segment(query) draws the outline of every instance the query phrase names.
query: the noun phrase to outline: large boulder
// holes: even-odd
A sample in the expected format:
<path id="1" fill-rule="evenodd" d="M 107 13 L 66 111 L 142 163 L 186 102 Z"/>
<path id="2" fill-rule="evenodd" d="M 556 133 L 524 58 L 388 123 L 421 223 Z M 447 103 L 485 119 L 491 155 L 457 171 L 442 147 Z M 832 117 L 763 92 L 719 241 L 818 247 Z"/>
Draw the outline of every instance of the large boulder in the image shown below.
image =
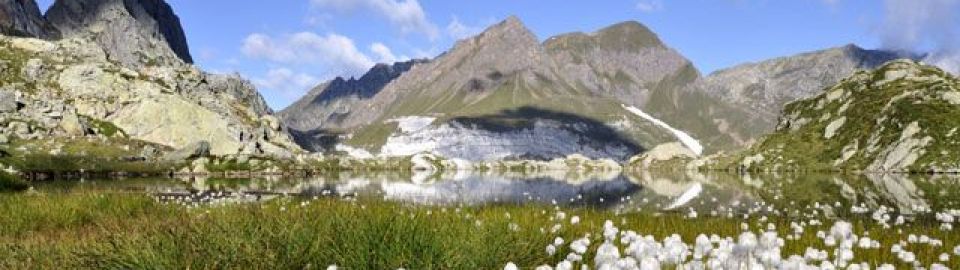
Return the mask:
<path id="1" fill-rule="evenodd" d="M 71 111 L 69 112 L 63 113 L 62 118 L 59 125 L 63 130 L 67 136 L 81 136 L 85 135 L 89 129 L 86 125 L 75 112 Z"/>
<path id="2" fill-rule="evenodd" d="M 18 109 L 18 105 L 15 94 L 14 92 L 8 89 L 0 89 L 0 113 L 7 113 L 14 112 Z"/>
<path id="3" fill-rule="evenodd" d="M 108 119 L 134 138 L 166 145 L 177 148 L 186 146 L 196 140 L 203 140 L 209 142 L 212 153 L 216 155 L 234 154 L 241 148 L 240 131 L 229 125 L 230 121 L 222 116 L 203 107 L 174 95 L 159 95 L 151 97 L 146 97 L 135 103 L 120 110 Z"/>

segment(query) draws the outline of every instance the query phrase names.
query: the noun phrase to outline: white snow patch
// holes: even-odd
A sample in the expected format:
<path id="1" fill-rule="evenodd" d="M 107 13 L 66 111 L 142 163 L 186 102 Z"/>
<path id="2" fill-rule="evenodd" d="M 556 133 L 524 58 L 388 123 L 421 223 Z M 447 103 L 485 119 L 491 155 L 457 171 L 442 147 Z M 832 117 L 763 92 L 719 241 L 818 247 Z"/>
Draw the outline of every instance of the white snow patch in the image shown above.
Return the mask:
<path id="1" fill-rule="evenodd" d="M 624 159 L 632 154 L 631 150 L 622 144 L 608 144 L 597 146 L 580 143 L 584 138 L 578 134 L 565 130 L 561 126 L 543 121 L 537 121 L 531 129 L 503 132 L 498 132 L 476 129 L 457 123 L 448 123 L 433 127 L 427 127 L 415 132 L 398 132 L 390 136 L 380 150 L 380 155 L 385 157 L 400 156 L 407 156 L 425 152 L 435 153 L 446 158 L 458 158 L 470 161 L 501 160 L 528 155 L 550 157 L 562 157 L 570 154 L 577 153 L 593 158 L 601 158 Z"/>
<path id="2" fill-rule="evenodd" d="M 342 144 L 338 144 L 335 146 L 335 150 L 345 152 L 351 157 L 359 159 L 369 159 L 375 156 L 368 151 L 363 149 L 352 147 L 348 145 Z"/>
<path id="3" fill-rule="evenodd" d="M 668 210 L 674 209 L 678 207 L 682 206 L 688 203 L 693 199 L 697 197 L 703 190 L 702 183 L 696 183 L 682 194 L 671 204 L 665 209 Z"/>
<path id="4" fill-rule="evenodd" d="M 700 142 L 685 132 L 674 128 L 668 124 L 650 115 L 635 107 L 622 104 L 623 108 L 632 113 L 639 116 L 644 119 L 673 133 L 678 140 L 698 156 L 702 155 L 704 148 L 700 143 Z"/>
<path id="5" fill-rule="evenodd" d="M 401 132 L 408 133 L 416 132 L 422 130 L 432 124 L 436 119 L 435 117 L 413 116 L 407 116 L 398 118 L 390 119 L 385 122 L 389 123 L 393 122 L 397 123 L 399 128 Z"/>

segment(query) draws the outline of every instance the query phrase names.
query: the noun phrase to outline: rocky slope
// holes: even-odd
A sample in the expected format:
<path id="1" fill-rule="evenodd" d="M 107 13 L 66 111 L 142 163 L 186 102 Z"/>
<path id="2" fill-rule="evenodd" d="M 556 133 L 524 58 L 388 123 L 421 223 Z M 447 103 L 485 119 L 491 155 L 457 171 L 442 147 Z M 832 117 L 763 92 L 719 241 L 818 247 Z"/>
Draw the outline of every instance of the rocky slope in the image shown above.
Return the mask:
<path id="1" fill-rule="evenodd" d="M 474 159 L 553 158 L 579 152 L 589 157 L 623 159 L 656 145 L 679 140 L 675 131 L 689 133 L 712 152 L 741 143 L 731 120 L 747 114 L 714 101 L 702 92 L 684 90 L 700 77 L 699 72 L 682 56 L 662 43 L 649 29 L 635 22 L 617 24 L 593 33 L 575 33 L 553 37 L 542 43 L 514 16 L 474 37 L 459 41 L 452 49 L 427 63 L 417 65 L 384 86 L 382 90 L 367 100 L 354 104 L 350 112 L 338 115 L 335 121 L 320 121 L 318 130 L 346 134 L 340 137 L 342 143 L 387 155 L 407 155 L 429 150 L 445 156 Z M 285 110 L 285 121 L 293 126 L 299 109 Z M 642 117 L 627 108 L 633 108 L 649 117 Z"/>
<path id="2" fill-rule="evenodd" d="M 184 32 L 177 17 L 170 6 L 164 0 L 57 0 L 44 17 L 63 34 L 65 38 L 81 37 L 93 40 L 105 50 L 109 59 L 131 68 L 141 66 L 169 66 L 183 62 L 193 63 Z"/>
<path id="3" fill-rule="evenodd" d="M 59 38 L 59 32 L 44 19 L 37 4 L 34 0 L 0 0 L 0 34 L 12 36 L 49 38 Z"/>
<path id="4" fill-rule="evenodd" d="M 182 148 L 203 141 L 211 153 L 217 155 L 239 154 L 288 158 L 301 151 L 251 83 L 237 76 L 206 73 L 189 64 L 189 55 L 180 25 L 169 6 L 164 1 L 91 1 L 59 0 L 46 16 L 64 33 L 64 39 L 53 41 L 7 36 L 0 36 L 0 135 L 0 145 L 12 139 L 41 141 L 52 138 L 72 138 L 95 136 L 108 140 L 115 138 L 128 138 L 176 148 Z"/>
<path id="5" fill-rule="evenodd" d="M 97 45 L 81 39 L 70 39 L 54 42 L 24 38 L 0 37 L 0 91 L 3 95 L 0 130 L 17 138 L 26 139 L 39 139 L 51 136 L 82 136 L 89 135 L 124 136 L 179 148 L 198 141 L 209 141 L 212 145 L 212 152 L 219 155 L 240 153 L 290 156 L 290 149 L 297 149 L 250 83 L 238 77 L 205 73 L 191 66 L 145 68 L 138 70 L 128 69 L 108 60 L 104 51 Z M 115 127 L 109 133 L 99 129 L 105 126 Z"/>
<path id="6" fill-rule="evenodd" d="M 829 170 L 836 169 L 881 172 L 960 172 L 960 156 L 955 150 L 960 148 L 960 80 L 937 68 L 908 60 L 897 60 L 888 63 L 873 71 L 860 71 L 829 88 L 822 94 L 787 105 L 774 133 L 739 157 L 733 165 L 744 170 Z"/>
<path id="7" fill-rule="evenodd" d="M 772 131 L 783 106 L 788 103 L 820 94 L 823 89 L 835 84 L 858 70 L 873 69 L 889 61 L 910 56 L 905 54 L 886 51 L 866 50 L 851 44 L 845 46 L 767 60 L 761 62 L 744 64 L 714 72 L 697 84 L 704 91 L 726 103 L 748 109 L 760 121 L 757 136 Z"/>

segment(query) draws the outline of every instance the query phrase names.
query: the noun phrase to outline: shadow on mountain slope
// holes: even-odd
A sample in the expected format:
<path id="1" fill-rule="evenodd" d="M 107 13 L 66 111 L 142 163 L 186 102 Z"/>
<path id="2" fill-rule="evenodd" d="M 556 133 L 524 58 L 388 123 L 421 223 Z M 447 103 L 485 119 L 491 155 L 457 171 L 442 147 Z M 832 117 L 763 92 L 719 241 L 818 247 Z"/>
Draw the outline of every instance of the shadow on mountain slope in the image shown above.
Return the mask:
<path id="1" fill-rule="evenodd" d="M 530 106 L 524 106 L 519 108 L 503 110 L 496 114 L 456 117 L 449 120 L 467 126 L 473 126 L 485 130 L 502 133 L 521 130 L 533 129 L 538 121 L 553 122 L 559 124 L 560 128 L 582 135 L 582 139 L 579 143 L 599 148 L 611 144 L 620 144 L 627 148 L 634 153 L 640 153 L 647 150 L 619 131 L 600 121 L 590 118 L 566 112 L 551 110 Z"/>

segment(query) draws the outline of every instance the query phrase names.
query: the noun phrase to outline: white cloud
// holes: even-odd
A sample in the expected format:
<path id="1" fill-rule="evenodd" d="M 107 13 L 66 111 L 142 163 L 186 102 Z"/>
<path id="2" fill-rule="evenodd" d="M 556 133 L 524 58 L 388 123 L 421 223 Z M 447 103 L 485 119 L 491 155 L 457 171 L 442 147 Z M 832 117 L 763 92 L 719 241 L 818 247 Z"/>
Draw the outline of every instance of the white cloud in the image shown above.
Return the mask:
<path id="1" fill-rule="evenodd" d="M 425 35 L 432 40 L 436 39 L 439 35 L 438 27 L 429 21 L 425 12 L 417 0 L 310 0 L 311 6 L 315 8 L 330 8 L 341 12 L 345 12 L 360 8 L 370 10 L 386 18 L 390 23 L 399 28 L 402 33 L 420 33 Z"/>
<path id="2" fill-rule="evenodd" d="M 297 98 L 303 95 L 308 90 L 320 83 L 318 79 L 308 74 L 296 72 L 287 68 L 270 69 L 264 77 L 255 77 L 251 80 L 260 88 L 275 92 L 286 98 Z"/>
<path id="3" fill-rule="evenodd" d="M 476 35 L 483 30 L 481 27 L 475 26 L 469 26 L 461 23 L 458 17 L 454 16 L 450 23 L 446 26 L 446 31 L 449 36 L 454 39 L 463 39 L 471 37 Z"/>
<path id="4" fill-rule="evenodd" d="M 960 64 L 960 10 L 960 0 L 885 0 L 885 16 L 879 32 L 881 41 L 884 47 L 890 49 L 914 51 L 925 51 L 931 54 L 925 61 L 937 65 L 954 73 L 960 72 L 957 68 Z"/>
<path id="5" fill-rule="evenodd" d="M 663 9 L 663 2 L 660 0 L 639 0 L 635 6 L 636 9 L 642 12 L 648 13 L 653 12 L 659 11 Z"/>
<path id="6" fill-rule="evenodd" d="M 391 63 L 396 62 L 401 59 L 395 56 L 391 50 L 385 45 L 381 43 L 377 42 L 370 45 L 370 50 L 379 57 L 379 62 L 384 63 Z"/>
<path id="7" fill-rule="evenodd" d="M 928 43 L 949 44 L 956 43 L 956 32 L 960 26 L 960 1 L 954 0 L 887 0 L 885 6 L 886 11 L 881 34 L 882 41 L 886 47 L 897 49 L 913 49 L 919 46 L 934 45 Z"/>
<path id="8" fill-rule="evenodd" d="M 332 33 L 323 36 L 310 32 L 300 32 L 280 39 L 263 34 L 256 33 L 250 35 L 245 39 L 241 50 L 245 56 L 255 59 L 261 59 L 283 64 L 295 64 L 322 65 L 335 74 L 347 74 L 354 75 L 365 71 L 374 65 L 374 61 L 358 49 L 350 38 Z"/>
<path id="9" fill-rule="evenodd" d="M 241 50 L 246 57 L 268 59 L 278 62 L 283 62 L 290 61 L 294 59 L 292 52 L 279 47 L 279 45 L 274 42 L 272 38 L 266 35 L 258 33 L 254 33 L 247 36 L 244 40 Z"/>
<path id="10" fill-rule="evenodd" d="M 259 61 L 264 65 L 272 67 L 266 73 L 251 77 L 256 86 L 282 102 L 281 107 L 302 95 L 322 81 L 336 76 L 349 77 L 359 76 L 367 71 L 378 61 L 388 63 L 406 60 L 410 57 L 396 54 L 387 46 L 379 41 L 368 46 L 369 54 L 360 50 L 350 38 L 334 33 L 323 35 L 310 32 L 302 32 L 289 35 L 277 36 L 255 33 L 245 38 L 241 47 L 242 54 L 249 59 Z M 302 69 L 308 72 L 297 71 Z"/>
<path id="11" fill-rule="evenodd" d="M 922 60 L 929 64 L 937 66 L 948 72 L 960 77 L 960 51 L 953 50 L 941 53 L 934 53 Z"/>

